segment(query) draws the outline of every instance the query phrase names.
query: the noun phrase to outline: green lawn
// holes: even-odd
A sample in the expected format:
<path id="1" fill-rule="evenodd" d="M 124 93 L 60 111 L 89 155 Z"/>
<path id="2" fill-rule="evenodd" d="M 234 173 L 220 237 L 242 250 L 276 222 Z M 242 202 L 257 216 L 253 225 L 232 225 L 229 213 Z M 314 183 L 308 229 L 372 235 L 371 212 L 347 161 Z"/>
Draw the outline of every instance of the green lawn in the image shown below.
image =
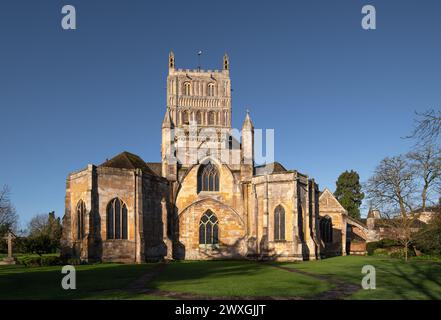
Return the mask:
<path id="1" fill-rule="evenodd" d="M 275 296 L 290 296 L 311 297 L 321 292 L 329 290 L 332 286 L 326 282 L 299 274 L 292 273 L 272 267 L 269 264 L 244 261 L 202 261 L 196 262 L 178 262 L 167 265 L 166 269 L 152 282 L 152 287 L 165 291 L 184 292 L 205 296 L 258 296 L 262 297 Z"/>
<path id="2" fill-rule="evenodd" d="M 400 260 L 382 257 L 347 256 L 300 263 L 284 264 L 282 265 L 316 274 L 331 275 L 354 284 L 361 284 L 362 276 L 361 270 L 364 265 L 371 265 L 375 267 L 376 271 L 376 290 L 364 290 L 362 289 L 350 297 L 350 299 L 441 299 L 441 262 L 437 262 L 420 260 L 413 260 L 406 263 Z"/>
<path id="3" fill-rule="evenodd" d="M 0 299 L 71 299 L 98 298 L 109 298 L 109 294 L 107 291 L 117 290 L 126 286 L 152 268 L 153 264 L 133 265 L 111 264 L 98 264 L 94 265 L 88 265 L 76 266 L 77 290 L 64 290 L 61 286 L 61 281 L 63 277 L 60 266 L 28 268 L 21 266 L 0 266 Z"/>
<path id="4" fill-rule="evenodd" d="M 130 284 L 158 264 L 133 265 L 113 264 L 102 264 L 77 266 L 77 290 L 62 290 L 61 285 L 61 266 L 29 268 L 21 266 L 0 266 L 0 299 L 164 299 L 164 292 L 170 292 L 206 296 L 229 297 L 239 296 L 270 297 L 294 297 L 313 298 L 318 294 L 333 289 L 334 285 L 325 280 L 320 280 L 312 276 L 291 272 L 273 267 L 275 265 L 302 270 L 314 275 L 328 275 L 348 283 L 360 285 L 360 289 L 348 299 L 441 299 L 441 262 L 417 260 L 406 263 L 399 260 L 387 258 L 348 256 L 308 262 L 290 263 L 259 263 L 248 261 L 200 261 L 174 262 L 167 264 L 160 274 L 150 282 L 149 288 L 160 290 L 151 294 L 138 294 L 126 289 Z M 367 264 L 375 266 L 377 274 L 377 290 L 361 290 L 362 267 Z"/>

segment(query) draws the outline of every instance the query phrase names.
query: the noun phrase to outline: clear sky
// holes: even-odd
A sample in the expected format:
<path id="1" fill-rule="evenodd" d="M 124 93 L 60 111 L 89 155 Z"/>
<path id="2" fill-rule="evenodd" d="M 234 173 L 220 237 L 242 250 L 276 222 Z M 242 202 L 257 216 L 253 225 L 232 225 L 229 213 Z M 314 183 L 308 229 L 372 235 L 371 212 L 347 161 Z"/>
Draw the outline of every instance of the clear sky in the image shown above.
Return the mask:
<path id="1" fill-rule="evenodd" d="M 246 108 L 250 109 L 255 127 L 275 129 L 275 156 L 285 167 L 306 173 L 315 178 L 321 188 L 335 189 L 335 180 L 343 170 L 355 169 L 365 181 L 382 158 L 408 151 L 411 142 L 401 138 L 411 131 L 414 112 L 441 106 L 441 2 L 437 0 L 381 0 L 225 1 L 55 0 L 1 0 L 0 9 L 0 184 L 8 184 L 13 192 L 11 196 L 24 226 L 31 216 L 55 210 L 62 217 L 64 210 L 65 180 L 69 172 L 83 168 L 89 163 L 98 164 L 124 150 L 138 154 L 146 161 L 160 161 L 160 130 L 165 108 L 165 94 L 168 52 L 175 51 L 177 68 L 193 68 L 197 66 L 197 50 L 203 50 L 202 68 L 219 70 L 224 52 L 230 54 L 233 95 L 233 127 L 241 127 Z M 377 8 L 377 31 L 366 31 L 361 28 L 361 7 L 371 3 Z M 61 28 L 61 7 L 66 4 L 75 5 L 77 12 L 77 31 L 66 31 Z"/>

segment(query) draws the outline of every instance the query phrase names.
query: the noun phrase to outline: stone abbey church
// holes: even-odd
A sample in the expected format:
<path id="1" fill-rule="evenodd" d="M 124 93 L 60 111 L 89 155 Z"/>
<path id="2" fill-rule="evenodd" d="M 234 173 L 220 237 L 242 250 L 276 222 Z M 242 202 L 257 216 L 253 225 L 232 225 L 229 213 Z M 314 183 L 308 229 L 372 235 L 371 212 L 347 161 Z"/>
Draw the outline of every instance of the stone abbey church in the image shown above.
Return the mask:
<path id="1" fill-rule="evenodd" d="M 176 68 L 174 54 L 170 53 L 168 62 L 167 99 L 162 128 L 161 162 L 146 162 L 135 154 L 124 152 L 99 165 L 90 164 L 82 170 L 69 174 L 66 183 L 65 212 L 63 220 L 62 254 L 67 257 L 76 258 L 86 261 L 109 261 L 133 263 L 164 259 L 214 259 L 237 258 L 288 260 L 309 260 L 349 253 L 351 221 L 344 209 L 327 189 L 321 192 L 315 180 L 295 170 L 286 170 L 279 162 L 257 167 L 254 162 L 254 128 L 249 113 L 245 117 L 239 139 L 233 136 L 231 125 L 231 82 L 229 74 L 230 64 L 227 54 L 223 59 L 222 70 L 185 70 Z"/>

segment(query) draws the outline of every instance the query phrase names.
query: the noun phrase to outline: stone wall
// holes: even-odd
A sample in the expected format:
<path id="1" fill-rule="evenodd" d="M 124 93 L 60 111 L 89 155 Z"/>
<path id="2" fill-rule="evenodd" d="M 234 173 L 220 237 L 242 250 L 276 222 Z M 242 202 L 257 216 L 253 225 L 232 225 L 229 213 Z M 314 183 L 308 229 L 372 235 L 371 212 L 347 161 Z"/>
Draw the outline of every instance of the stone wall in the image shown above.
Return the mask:
<path id="1" fill-rule="evenodd" d="M 258 248 L 254 250 L 259 256 L 277 260 L 291 260 L 302 259 L 302 253 L 298 238 L 295 231 L 298 224 L 298 214 L 296 206 L 297 197 L 296 186 L 295 182 L 296 178 L 294 173 L 282 173 L 278 174 L 271 174 L 252 178 L 252 184 L 255 195 L 249 198 L 251 199 L 250 207 L 255 209 L 249 214 L 256 215 L 257 226 L 253 223 L 253 235 L 257 235 L 257 242 Z M 285 240 L 276 240 L 274 237 L 274 213 L 277 206 L 283 206 L 285 214 Z"/>
<path id="2" fill-rule="evenodd" d="M 347 215 L 346 211 L 328 189 L 325 189 L 319 199 L 320 216 L 322 217 L 329 216 L 332 220 L 332 243 L 325 243 L 321 241 L 322 248 L 322 252 L 323 256 L 327 257 L 341 255 L 346 255 L 347 227 Z"/>
<path id="3" fill-rule="evenodd" d="M 169 204 L 169 197 L 168 182 L 163 178 L 144 173 L 140 170 L 125 169 L 105 167 L 97 167 L 89 165 L 87 169 L 72 174 L 68 177 L 66 195 L 66 212 L 63 221 L 63 255 L 88 261 L 95 260 L 102 261 L 139 263 L 152 258 L 158 259 L 162 256 L 166 255 L 167 249 L 156 250 L 161 244 L 163 239 L 161 202 L 162 198 Z M 107 239 L 107 209 L 109 204 L 114 198 L 118 198 L 127 206 L 127 239 Z M 85 233 L 85 237 L 79 240 L 76 234 L 77 226 L 76 208 L 80 200 L 85 201 L 87 214 Z M 146 246 L 151 250 L 145 250 Z"/>
<path id="4" fill-rule="evenodd" d="M 242 199 L 241 188 L 232 171 L 227 166 L 211 161 L 216 165 L 219 172 L 219 192 L 197 192 L 197 176 L 200 165 L 193 166 L 182 179 L 176 201 L 177 221 L 176 236 L 177 242 L 177 248 L 175 256 L 182 259 L 204 259 L 228 257 L 237 257 L 245 254 L 244 250 L 246 234 L 246 218 L 243 213 L 243 203 Z M 211 210 L 217 217 L 219 221 L 219 247 L 212 250 L 203 246 L 199 246 L 199 225 L 201 217 L 207 210 Z"/>

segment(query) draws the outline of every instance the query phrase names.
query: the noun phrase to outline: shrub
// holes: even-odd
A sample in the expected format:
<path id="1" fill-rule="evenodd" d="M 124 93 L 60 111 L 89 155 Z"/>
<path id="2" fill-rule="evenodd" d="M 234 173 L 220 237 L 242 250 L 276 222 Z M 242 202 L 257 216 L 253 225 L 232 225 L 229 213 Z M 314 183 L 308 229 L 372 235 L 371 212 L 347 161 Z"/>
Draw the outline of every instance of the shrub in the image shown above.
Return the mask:
<path id="1" fill-rule="evenodd" d="M 32 255 L 25 255 L 17 257 L 17 263 L 23 265 L 27 267 L 31 267 L 48 266 L 63 265 L 62 260 L 60 257 L 53 255 L 42 256 Z"/>
<path id="2" fill-rule="evenodd" d="M 371 242 L 367 243 L 367 251 L 368 255 L 374 255 L 375 250 L 379 248 L 383 249 L 395 247 L 400 246 L 395 240 L 385 238 L 375 242 Z"/>
<path id="3" fill-rule="evenodd" d="M 76 258 L 69 258 L 68 260 L 67 258 L 66 264 L 71 265 L 79 265 L 84 264 L 80 259 Z"/>
<path id="4" fill-rule="evenodd" d="M 41 259 L 41 265 L 44 266 L 49 266 L 62 265 L 62 260 L 60 257 L 56 256 L 42 256 Z"/>
<path id="5" fill-rule="evenodd" d="M 37 256 L 22 256 L 17 258 L 17 263 L 20 264 L 21 264 L 27 267 L 32 267 L 41 266 L 41 257 Z"/>
<path id="6" fill-rule="evenodd" d="M 441 256 L 441 214 L 435 214 L 426 226 L 416 234 L 414 244 L 417 248 L 425 254 L 430 255 L 437 256 Z"/>
<path id="7" fill-rule="evenodd" d="M 378 242 L 370 242 L 366 244 L 366 247 L 368 255 L 370 256 L 374 255 L 375 250 L 378 248 Z"/>
<path id="8" fill-rule="evenodd" d="M 400 250 L 395 250 L 389 253 L 390 257 L 395 258 L 403 259 L 405 258 L 405 254 L 404 249 L 398 249 Z M 415 252 L 412 250 L 408 250 L 408 257 L 411 257 L 415 256 Z"/>
<path id="9" fill-rule="evenodd" d="M 400 245 L 397 241 L 390 239 L 384 238 L 386 239 L 381 239 L 379 242 L 379 247 L 382 248 L 386 248 L 400 246 Z"/>
<path id="10" fill-rule="evenodd" d="M 389 254 L 388 250 L 383 248 L 378 248 L 374 250 L 372 255 L 377 256 L 388 256 Z"/>

